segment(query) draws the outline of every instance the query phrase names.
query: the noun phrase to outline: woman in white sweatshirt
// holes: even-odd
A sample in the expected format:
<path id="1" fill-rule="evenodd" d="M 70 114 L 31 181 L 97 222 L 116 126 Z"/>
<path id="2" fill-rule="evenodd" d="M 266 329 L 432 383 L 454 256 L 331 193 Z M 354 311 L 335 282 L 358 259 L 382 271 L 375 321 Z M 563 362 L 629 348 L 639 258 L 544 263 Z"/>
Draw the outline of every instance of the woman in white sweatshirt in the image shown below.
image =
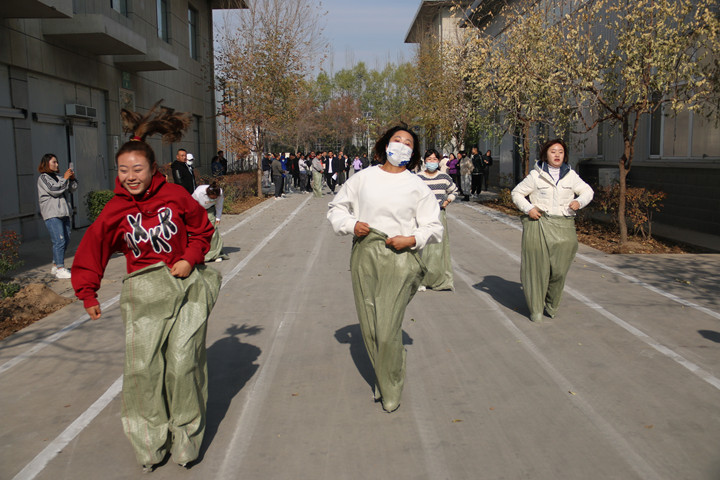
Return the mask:
<path id="1" fill-rule="evenodd" d="M 211 241 L 210 249 L 204 258 L 204 262 L 220 262 L 229 258 L 227 255 L 222 252 L 224 245 L 218 229 L 219 224 L 221 220 L 224 201 L 224 195 L 222 190 L 214 180 L 210 185 L 201 185 L 196 188 L 191 196 L 208 212 L 208 217 L 215 229 Z"/>
<path id="2" fill-rule="evenodd" d="M 552 319 L 557 313 L 567 273 L 573 261 L 578 248 L 574 217 L 577 210 L 589 204 L 593 197 L 593 191 L 568 164 L 567 147 L 562 139 L 554 139 L 545 143 L 542 148 L 539 161 L 527 177 L 512 190 L 512 197 L 515 204 L 525 215 L 522 219 L 523 226 L 521 272 L 521 281 L 530 313 L 530 319 L 534 322 L 542 322 L 543 310 Z"/>
<path id="3" fill-rule="evenodd" d="M 329 205 L 327 217 L 336 233 L 342 235 L 353 234 L 354 238 L 350 262 L 351 274 L 356 307 L 365 345 L 375 372 L 376 380 L 374 395 L 375 401 L 382 401 L 383 409 L 389 413 L 395 411 L 399 406 L 404 381 L 406 352 L 402 344 L 402 322 L 407 305 L 417 290 L 426 270 L 417 252 L 428 243 L 440 242 L 443 230 L 439 218 L 439 206 L 434 194 L 420 178 L 410 172 L 420 161 L 419 143 L 416 135 L 404 125 L 391 128 L 375 144 L 374 153 L 381 164 L 358 172 L 345 183 Z"/>

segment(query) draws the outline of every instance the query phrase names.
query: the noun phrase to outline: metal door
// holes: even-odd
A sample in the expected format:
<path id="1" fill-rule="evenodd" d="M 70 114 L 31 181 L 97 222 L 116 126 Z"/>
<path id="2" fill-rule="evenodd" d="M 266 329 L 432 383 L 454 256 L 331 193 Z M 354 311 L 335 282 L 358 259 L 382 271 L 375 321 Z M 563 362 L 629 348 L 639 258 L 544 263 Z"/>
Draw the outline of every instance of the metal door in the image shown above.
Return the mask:
<path id="1" fill-rule="evenodd" d="M 92 222 L 88 219 L 87 196 L 89 192 L 99 190 L 106 189 L 108 184 L 107 173 L 103 155 L 99 153 L 98 144 L 98 132 L 96 126 L 79 125 L 75 124 L 68 130 L 70 143 L 71 159 L 74 163 L 74 168 L 79 185 L 75 195 L 75 206 L 76 214 L 74 220 L 74 228 L 81 228 L 87 226 Z"/>

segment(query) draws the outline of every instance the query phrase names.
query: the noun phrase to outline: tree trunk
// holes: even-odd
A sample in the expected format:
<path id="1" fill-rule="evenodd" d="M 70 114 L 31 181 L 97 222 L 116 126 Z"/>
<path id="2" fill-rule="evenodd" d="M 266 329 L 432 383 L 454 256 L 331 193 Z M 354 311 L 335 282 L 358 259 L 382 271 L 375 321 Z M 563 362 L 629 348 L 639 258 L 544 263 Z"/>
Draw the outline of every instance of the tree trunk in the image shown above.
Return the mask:
<path id="1" fill-rule="evenodd" d="M 262 185 L 262 155 L 256 156 L 258 158 L 257 165 L 257 195 L 259 198 L 263 198 Z"/>
<path id="2" fill-rule="evenodd" d="M 622 131 L 624 143 L 624 149 L 623 154 L 619 162 L 619 188 L 618 211 L 618 221 L 620 232 L 620 246 L 626 245 L 628 238 L 628 233 L 625 213 L 626 209 L 627 176 L 630 170 L 634 156 L 634 143 L 636 139 L 639 125 L 640 116 L 636 111 L 632 127 L 630 125 L 630 112 L 625 114 L 622 121 Z"/>
<path id="3" fill-rule="evenodd" d="M 529 174 L 529 136 L 530 126 L 529 122 L 524 122 L 522 126 L 523 146 L 522 166 L 525 177 Z"/>
<path id="4" fill-rule="evenodd" d="M 625 152 L 619 163 L 619 176 L 618 221 L 620 237 L 620 246 L 624 245 L 627 241 L 627 227 L 625 211 L 626 211 L 626 195 L 627 185 L 626 180 L 629 170 L 626 166 L 626 156 L 628 148 L 626 143 Z"/>

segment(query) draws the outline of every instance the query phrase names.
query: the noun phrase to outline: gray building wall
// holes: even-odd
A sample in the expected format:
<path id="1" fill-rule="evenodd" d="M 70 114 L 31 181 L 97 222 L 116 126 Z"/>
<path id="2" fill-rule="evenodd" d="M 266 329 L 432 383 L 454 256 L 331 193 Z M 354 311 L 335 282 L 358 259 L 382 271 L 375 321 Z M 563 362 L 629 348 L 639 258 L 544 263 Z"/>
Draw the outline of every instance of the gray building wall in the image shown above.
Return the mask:
<path id="1" fill-rule="evenodd" d="M 163 99 L 162 105 L 193 114 L 193 123 L 181 142 L 164 146 L 157 137 L 150 140 L 160 165 L 171 163 L 177 149 L 182 147 L 193 153 L 201 172 L 209 169 L 210 159 L 216 151 L 214 73 L 212 45 L 212 12 L 210 0 L 169 0 L 168 41 L 158 38 L 156 0 L 127 0 L 127 16 L 112 9 L 108 0 L 72 0 L 72 15 L 68 18 L 9 18 L 14 14 L 13 5 L 26 0 L 3 0 L 0 22 L 0 141 L 4 148 L 2 163 L 4 174 L 0 179 L 4 200 L 0 205 L 0 225 L 3 230 L 15 230 L 26 239 L 47 235 L 38 207 L 36 183 L 41 155 L 49 152 L 57 154 L 62 172 L 72 160 L 81 186 L 74 198 L 76 228 L 89 224 L 83 199 L 88 191 L 113 187 L 116 173 L 113 153 L 128 137 L 121 131 L 120 110 L 124 106 L 146 112 L 156 101 Z M 192 58 L 189 49 L 188 7 L 197 11 L 197 60 Z M 77 104 L 94 108 L 94 117 L 75 117 L 66 114 L 66 104 Z M 51 0 L 32 0 L 32 4 L 44 4 Z"/>
<path id="2" fill-rule="evenodd" d="M 720 236 L 720 217 L 714 214 L 720 207 L 720 129 L 714 123 L 705 121 L 702 116 L 685 112 L 676 117 L 667 112 L 659 112 L 653 116 L 657 124 L 654 130 L 650 116 L 642 118 L 631 171 L 628 177 L 628 185 L 667 192 L 662 211 L 653 215 L 653 232 L 659 235 L 720 250 L 718 240 L 709 236 Z M 598 134 L 598 128 L 584 135 L 576 135 L 567 140 L 570 151 L 570 163 L 588 183 L 602 184 L 613 177 L 617 177 L 618 163 L 623 154 L 623 140 L 618 128 L 608 124 L 601 127 L 603 134 Z M 496 163 L 491 170 L 490 184 L 496 186 L 503 184 L 499 181 L 517 170 L 518 148 L 511 133 L 500 139 L 478 139 L 481 149 L 498 147 L 492 151 Z M 485 17 L 488 35 L 500 35 L 505 25 L 503 18 L 498 15 L 489 15 Z M 577 0 L 543 0 L 563 11 L 569 11 L 576 7 Z M 536 161 L 540 143 L 534 131 L 530 143 L 530 163 Z M 486 5 L 486 10 L 497 13 L 504 2 L 494 1 L 476 3 Z M 522 179 L 515 172 L 516 182 Z"/>

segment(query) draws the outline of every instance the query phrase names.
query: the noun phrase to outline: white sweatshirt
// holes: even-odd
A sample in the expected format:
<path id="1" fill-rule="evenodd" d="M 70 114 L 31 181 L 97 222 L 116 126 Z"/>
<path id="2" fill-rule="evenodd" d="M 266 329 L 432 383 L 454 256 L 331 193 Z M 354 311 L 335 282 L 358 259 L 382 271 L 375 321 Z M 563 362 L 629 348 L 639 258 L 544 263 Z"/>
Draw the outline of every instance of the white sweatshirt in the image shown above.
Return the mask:
<path id="1" fill-rule="evenodd" d="M 357 221 L 368 223 L 370 227 L 379 230 L 391 237 L 398 236 L 415 236 L 416 245 L 413 249 L 420 250 L 428 243 L 438 243 L 442 240 L 443 228 L 439 220 L 439 206 L 433 193 L 421 179 L 407 170 L 400 173 L 387 173 L 378 165 L 356 173 L 345 182 L 329 206 L 327 217 L 337 235 L 354 234 L 354 228 Z"/>
<path id="2" fill-rule="evenodd" d="M 225 199 L 221 188 L 219 196 L 215 199 L 211 199 L 207 194 L 208 185 L 201 185 L 195 189 L 192 195 L 195 200 L 204 208 L 207 210 L 214 205 L 216 212 L 216 220 L 220 221 L 222 213 L 224 200 Z"/>

